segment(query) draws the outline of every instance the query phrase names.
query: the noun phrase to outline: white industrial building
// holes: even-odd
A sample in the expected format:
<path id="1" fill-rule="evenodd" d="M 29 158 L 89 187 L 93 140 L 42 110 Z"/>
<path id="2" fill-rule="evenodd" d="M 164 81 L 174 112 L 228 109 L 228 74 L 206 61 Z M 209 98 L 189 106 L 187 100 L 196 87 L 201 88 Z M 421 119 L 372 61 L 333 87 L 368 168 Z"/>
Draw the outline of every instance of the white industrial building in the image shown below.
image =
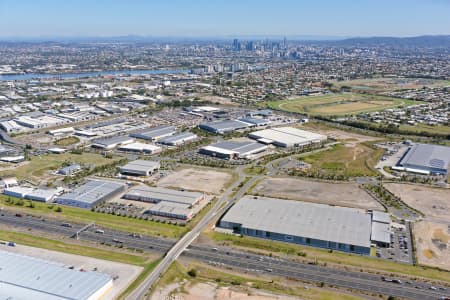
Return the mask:
<path id="1" fill-rule="evenodd" d="M 133 142 L 131 143 L 130 143 L 119 146 L 118 150 L 126 152 L 135 152 L 147 154 L 154 154 L 159 153 L 163 150 L 159 147 L 155 145 L 138 142 Z"/>
<path id="2" fill-rule="evenodd" d="M 107 150 L 110 150 L 115 148 L 119 146 L 129 144 L 134 142 L 134 139 L 128 136 L 113 136 L 115 137 L 103 138 L 92 141 L 94 142 L 90 145 L 92 146 L 90 147 L 103 149 Z"/>
<path id="3" fill-rule="evenodd" d="M 176 129 L 174 126 L 166 125 L 162 125 L 156 127 L 148 128 L 137 131 L 130 134 L 131 137 L 152 141 L 157 141 L 163 138 L 174 135 L 176 133 Z"/>
<path id="4" fill-rule="evenodd" d="M 175 134 L 175 135 L 163 138 L 158 141 L 158 143 L 171 146 L 176 146 L 181 145 L 195 140 L 199 137 L 195 134 L 190 132 L 183 132 L 181 133 Z"/>
<path id="5" fill-rule="evenodd" d="M 219 222 L 219 226 L 239 234 L 280 241 L 336 250 L 353 253 L 369 255 L 372 242 L 377 242 L 380 237 L 383 241 L 387 236 L 384 231 L 386 226 L 382 227 L 380 232 L 377 224 L 373 226 L 373 222 L 387 225 L 377 221 L 372 221 L 372 215 L 364 210 L 313 203 L 263 197 L 245 196 L 232 207 Z M 386 213 L 376 213 L 373 220 L 386 219 Z"/>
<path id="6" fill-rule="evenodd" d="M 253 132 L 249 133 L 249 137 L 258 141 L 262 143 L 268 144 L 272 144 L 281 147 L 293 147 L 304 146 L 310 144 L 315 144 L 324 142 L 328 139 L 325 135 L 323 135 L 291 127 L 278 127 L 276 128 L 267 129 Z"/>
<path id="7" fill-rule="evenodd" d="M 39 300 L 59 300 L 63 299 L 80 300 L 96 300 L 103 299 L 113 287 L 113 279 L 108 275 L 94 271 L 85 271 L 73 270 L 62 264 L 19 254 L 7 251 L 0 250 L 0 299 Z"/>
<path id="8" fill-rule="evenodd" d="M 215 157 L 226 159 L 251 159 L 255 155 L 265 151 L 267 148 L 267 146 L 263 144 L 251 141 L 224 141 L 226 142 L 221 142 L 202 147 L 199 149 L 199 153 Z"/>
<path id="9" fill-rule="evenodd" d="M 35 188 L 19 186 L 15 186 L 7 188 L 2 192 L 6 195 L 18 198 L 32 200 L 32 201 L 47 202 L 51 201 L 58 193 L 58 189 L 42 188 Z"/>
<path id="10" fill-rule="evenodd" d="M 122 175 L 145 176 L 149 176 L 159 169 L 160 167 L 160 163 L 156 161 L 144 160 L 136 160 L 131 162 L 130 162 L 123 166 L 119 167 L 119 170 Z"/>
<path id="11" fill-rule="evenodd" d="M 124 196 L 125 199 L 139 201 L 154 203 L 157 203 L 146 211 L 146 213 L 153 215 L 184 220 L 190 220 L 194 215 L 194 207 L 198 206 L 205 198 L 204 193 L 186 191 L 182 191 L 157 187 L 140 186 L 130 189 Z"/>
<path id="12" fill-rule="evenodd" d="M 126 185 L 122 183 L 110 181 L 96 180 L 91 180 L 71 191 L 55 198 L 56 203 L 71 206 L 89 209 L 109 199 L 110 199 L 126 190 Z"/>
<path id="13" fill-rule="evenodd" d="M 406 153 L 392 169 L 428 175 L 433 174 L 438 174 L 447 175 L 450 167 L 450 147 L 441 145 L 423 144 L 418 143 L 409 147 Z"/>

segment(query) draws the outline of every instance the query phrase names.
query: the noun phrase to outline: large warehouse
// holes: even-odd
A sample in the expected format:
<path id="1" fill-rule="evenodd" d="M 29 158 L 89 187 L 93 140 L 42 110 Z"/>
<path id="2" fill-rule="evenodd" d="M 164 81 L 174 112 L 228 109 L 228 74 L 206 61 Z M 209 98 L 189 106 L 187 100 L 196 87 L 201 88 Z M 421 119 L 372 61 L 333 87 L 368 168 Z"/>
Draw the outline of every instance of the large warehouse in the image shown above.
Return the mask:
<path id="1" fill-rule="evenodd" d="M 91 180 L 78 187 L 71 192 L 67 193 L 55 198 L 56 202 L 60 204 L 77 207 L 89 209 L 99 204 L 104 201 L 109 199 L 122 192 L 125 191 L 126 185 L 118 182 L 108 181 L 95 180 Z"/>
<path id="2" fill-rule="evenodd" d="M 309 144 L 325 142 L 328 138 L 324 135 L 323 135 L 291 127 L 277 127 L 253 132 L 249 134 L 249 137 L 257 140 L 260 142 L 267 144 L 273 144 L 280 147 L 294 147 L 307 145 Z"/>
<path id="3" fill-rule="evenodd" d="M 146 213 L 158 216 L 186 220 L 188 220 L 192 218 L 194 214 L 194 207 L 201 203 L 205 198 L 204 193 L 175 190 L 157 187 L 151 187 L 142 185 L 131 189 L 123 196 L 125 199 L 132 200 L 155 203 L 157 203 L 147 210 Z"/>
<path id="4" fill-rule="evenodd" d="M 124 175 L 143 176 L 148 176 L 152 174 L 160 168 L 160 163 L 156 161 L 142 160 L 137 160 L 130 162 L 124 166 L 120 167 L 119 168 L 120 173 Z"/>
<path id="5" fill-rule="evenodd" d="M 237 120 L 224 120 L 222 121 L 216 121 L 207 123 L 203 123 L 197 126 L 201 129 L 214 133 L 218 134 L 222 134 L 234 131 L 240 129 L 249 128 L 253 124 L 251 124 Z"/>
<path id="6" fill-rule="evenodd" d="M 430 175 L 428 174 L 447 174 L 450 166 L 450 147 L 438 145 L 426 144 L 414 144 L 409 148 L 405 154 L 399 161 L 397 165 L 392 168 L 394 169 L 404 171 Z"/>
<path id="7" fill-rule="evenodd" d="M 198 192 L 182 191 L 158 187 L 152 187 L 143 185 L 130 189 L 124 196 L 125 199 L 133 200 L 156 203 L 163 202 L 161 201 L 183 204 L 191 207 L 198 203 L 204 199 L 204 194 Z"/>
<path id="8" fill-rule="evenodd" d="M 216 157 L 226 159 L 249 159 L 254 155 L 262 152 L 266 150 L 267 146 L 260 143 L 255 142 L 251 141 L 225 141 L 205 146 L 199 149 L 199 153 Z"/>
<path id="9" fill-rule="evenodd" d="M 181 145 L 195 140 L 199 137 L 195 134 L 190 132 L 182 132 L 172 136 L 166 137 L 159 140 L 158 143 L 163 144 L 170 146 L 176 146 Z"/>
<path id="10" fill-rule="evenodd" d="M 245 235 L 299 244 L 342 251 L 366 255 L 370 255 L 372 222 L 371 214 L 359 209 L 341 207 L 305 202 L 261 197 L 245 196 L 236 203 L 225 215 L 220 221 L 219 226 L 240 234 Z"/>
<path id="11" fill-rule="evenodd" d="M 113 279 L 108 275 L 98 272 L 73 270 L 61 264 L 5 251 L 0 251 L 0 299 L 12 299 L 55 300 L 65 299 L 80 300 L 93 300 L 102 299 L 113 286 Z"/>
<path id="12" fill-rule="evenodd" d="M 106 150 L 110 150 L 116 148 L 117 146 L 129 144 L 134 142 L 134 139 L 127 136 L 121 135 L 123 136 L 117 136 L 105 138 L 97 139 L 93 141 L 91 147 L 96 148 L 104 149 Z"/>
<path id="13" fill-rule="evenodd" d="M 171 136 L 176 133 L 176 129 L 174 126 L 162 125 L 156 127 L 148 128 L 131 133 L 130 136 L 136 138 L 152 141 L 157 141 L 161 139 L 166 137 Z"/>

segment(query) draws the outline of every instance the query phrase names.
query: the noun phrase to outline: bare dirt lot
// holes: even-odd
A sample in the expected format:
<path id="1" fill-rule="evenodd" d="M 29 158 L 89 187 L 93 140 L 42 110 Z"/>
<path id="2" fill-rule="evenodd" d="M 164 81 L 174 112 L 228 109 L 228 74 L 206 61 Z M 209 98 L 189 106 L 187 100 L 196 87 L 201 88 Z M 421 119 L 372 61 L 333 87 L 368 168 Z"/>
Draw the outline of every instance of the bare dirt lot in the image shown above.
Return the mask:
<path id="1" fill-rule="evenodd" d="M 207 192 L 205 193 L 219 194 L 226 184 L 232 180 L 232 175 L 227 172 L 218 171 L 205 168 L 185 168 L 174 172 L 159 180 L 157 184 L 158 186 L 167 187 L 181 188 L 189 190 Z"/>
<path id="2" fill-rule="evenodd" d="M 420 264 L 428 265 L 442 268 L 450 271 L 450 233 L 449 229 L 450 223 L 437 223 L 426 221 L 420 221 L 422 222 L 415 223 L 413 228 L 417 250 L 417 257 Z"/>
<path id="3" fill-rule="evenodd" d="M 339 184 L 306 180 L 303 179 L 278 177 L 280 178 L 273 178 L 265 179 L 254 188 L 251 193 L 265 196 L 318 203 L 329 204 L 366 209 L 372 209 L 384 211 L 383 207 L 363 190 L 359 188 L 357 184 L 349 183 L 339 183 Z"/>
<path id="4" fill-rule="evenodd" d="M 113 288 L 102 298 L 103 300 L 116 299 L 139 274 L 142 270 L 142 267 L 125 264 L 76 255 L 27 246 L 17 245 L 14 247 L 9 247 L 5 245 L 0 245 L 0 250 L 2 250 L 16 253 L 59 263 L 69 266 L 73 266 L 77 270 L 81 269 L 90 270 L 97 268 L 98 272 L 104 273 L 110 275 L 111 277 L 118 276 L 118 277 L 114 282 Z"/>
<path id="5" fill-rule="evenodd" d="M 249 289 L 249 291 L 243 291 L 236 288 L 224 287 L 220 287 L 213 283 L 197 283 L 184 288 L 187 293 L 177 293 L 174 295 L 174 299 L 185 300 L 208 300 L 212 299 L 221 300 L 289 300 L 299 299 L 297 298 L 281 295 L 276 295 L 254 289 Z"/>
<path id="6" fill-rule="evenodd" d="M 450 222 L 450 189 L 428 187 L 417 185 L 405 184 L 390 183 L 383 185 L 391 192 L 402 199 L 408 205 L 424 213 L 426 217 L 440 220 Z"/>
<path id="7" fill-rule="evenodd" d="M 343 141 L 347 144 L 356 144 L 360 143 L 365 142 L 380 140 L 380 138 L 360 134 L 352 132 L 336 129 L 319 123 L 315 123 L 311 122 L 312 123 L 307 123 L 301 126 L 297 126 L 301 129 L 308 130 L 322 134 L 327 135 L 328 137 Z"/>

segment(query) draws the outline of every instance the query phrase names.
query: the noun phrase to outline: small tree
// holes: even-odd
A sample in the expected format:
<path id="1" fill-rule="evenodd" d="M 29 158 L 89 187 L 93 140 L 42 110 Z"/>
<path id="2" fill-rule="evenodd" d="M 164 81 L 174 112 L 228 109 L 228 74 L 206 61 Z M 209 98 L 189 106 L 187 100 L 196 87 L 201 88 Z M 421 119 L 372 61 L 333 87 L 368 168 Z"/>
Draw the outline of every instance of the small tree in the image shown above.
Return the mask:
<path id="1" fill-rule="evenodd" d="M 189 276 L 195 278 L 197 275 L 197 271 L 194 269 L 190 269 L 187 273 Z"/>

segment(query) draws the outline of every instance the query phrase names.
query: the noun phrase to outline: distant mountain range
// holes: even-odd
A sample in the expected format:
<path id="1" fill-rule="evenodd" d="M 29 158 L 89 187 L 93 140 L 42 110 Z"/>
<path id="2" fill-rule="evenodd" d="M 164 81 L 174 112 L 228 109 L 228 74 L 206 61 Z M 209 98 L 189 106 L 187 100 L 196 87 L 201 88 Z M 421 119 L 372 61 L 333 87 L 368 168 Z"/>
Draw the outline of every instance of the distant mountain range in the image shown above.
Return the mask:
<path id="1" fill-rule="evenodd" d="M 379 45 L 388 46 L 416 47 L 429 47 L 433 48 L 440 47 L 450 47 L 450 35 L 425 35 L 427 36 L 405 37 L 372 37 L 350 38 L 330 42 L 336 45 L 349 46 L 381 46 Z"/>
<path id="2" fill-rule="evenodd" d="M 285 36 L 264 36 L 260 35 L 248 36 L 239 36 L 183 37 L 141 36 L 135 35 L 128 35 L 126 36 L 96 37 L 4 37 L 0 37 L 0 42 L 42 42 L 81 43 L 86 42 L 90 43 L 99 42 L 119 42 L 126 43 L 139 42 L 143 43 L 156 42 L 160 43 L 193 42 L 200 42 L 202 43 L 214 41 L 221 42 L 229 42 L 236 38 L 243 40 L 261 40 L 265 39 L 282 41 Z M 302 41 L 306 43 L 321 43 L 339 46 L 391 46 L 414 47 L 450 47 L 450 35 L 428 35 L 409 37 L 349 37 L 327 36 L 301 35 L 295 36 L 286 36 L 288 41 Z"/>

